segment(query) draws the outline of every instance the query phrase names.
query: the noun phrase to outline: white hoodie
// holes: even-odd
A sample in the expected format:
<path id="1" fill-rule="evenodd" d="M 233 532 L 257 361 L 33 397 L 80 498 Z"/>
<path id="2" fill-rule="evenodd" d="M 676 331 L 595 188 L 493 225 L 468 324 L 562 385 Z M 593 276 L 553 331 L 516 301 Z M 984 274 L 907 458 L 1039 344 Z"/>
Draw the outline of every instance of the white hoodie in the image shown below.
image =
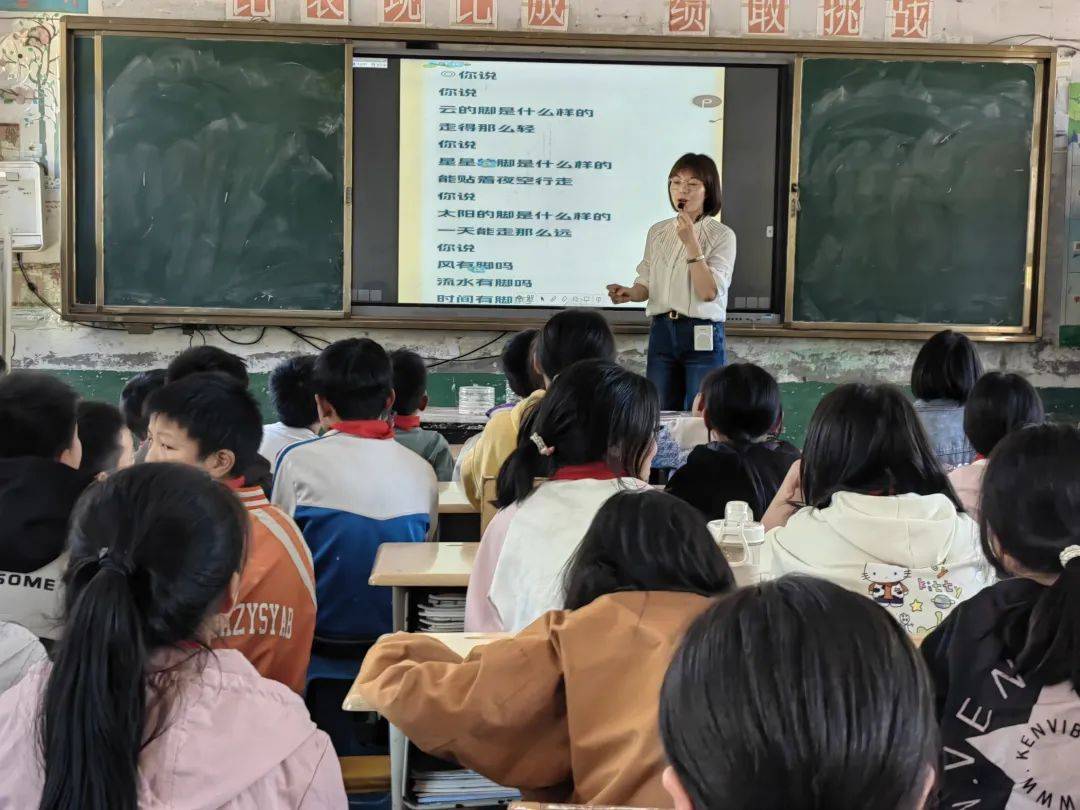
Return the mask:
<path id="1" fill-rule="evenodd" d="M 797 573 L 819 577 L 866 596 L 885 607 L 914 637 L 921 638 L 938 625 L 960 601 L 967 599 L 994 581 L 991 567 L 981 551 L 977 524 L 966 514 L 958 512 L 946 495 L 920 495 L 874 496 L 843 492 L 834 495 L 829 506 L 823 509 L 803 508 L 790 517 L 786 524 L 771 531 L 766 538 L 772 554 L 772 576 Z"/>

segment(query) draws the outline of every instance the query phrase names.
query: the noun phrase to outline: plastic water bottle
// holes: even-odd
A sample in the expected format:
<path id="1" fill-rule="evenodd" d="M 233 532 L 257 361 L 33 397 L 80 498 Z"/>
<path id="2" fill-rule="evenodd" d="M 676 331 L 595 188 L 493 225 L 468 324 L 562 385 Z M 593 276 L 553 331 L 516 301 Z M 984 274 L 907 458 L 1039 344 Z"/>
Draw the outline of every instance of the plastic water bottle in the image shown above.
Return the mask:
<path id="1" fill-rule="evenodd" d="M 765 532 L 761 523 L 755 522 L 748 503 L 739 501 L 731 501 L 725 506 L 725 519 L 709 522 L 708 527 L 732 569 L 737 585 L 741 586 L 757 584 L 763 579 L 765 566 L 761 563 L 765 544 Z"/>
<path id="2" fill-rule="evenodd" d="M 489 386 L 472 385 L 474 386 L 463 386 L 459 389 L 458 412 L 464 415 L 484 415 L 495 406 L 495 387 Z"/>

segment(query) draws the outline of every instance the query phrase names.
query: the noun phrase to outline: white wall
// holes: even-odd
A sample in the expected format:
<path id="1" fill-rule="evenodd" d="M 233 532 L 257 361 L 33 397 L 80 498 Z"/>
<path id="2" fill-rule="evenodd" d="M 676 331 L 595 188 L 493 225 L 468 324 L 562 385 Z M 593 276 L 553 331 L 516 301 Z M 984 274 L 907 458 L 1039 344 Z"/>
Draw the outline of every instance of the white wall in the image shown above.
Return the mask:
<path id="1" fill-rule="evenodd" d="M 63 323 L 39 305 L 17 277 L 17 301 L 24 305 L 15 311 L 16 365 L 57 368 L 134 370 L 158 365 L 188 344 L 190 338 L 175 330 L 162 330 L 150 335 L 130 335 Z M 0 15 L 0 102 L 0 157 L 43 156 L 55 168 L 56 67 L 33 62 L 39 56 L 31 47 L 42 30 L 55 31 L 55 16 L 19 14 Z M 733 356 L 762 363 L 784 380 L 840 380 L 866 376 L 896 381 L 905 381 L 917 346 L 909 342 L 732 338 L 730 346 Z M 931 38 L 939 41 L 988 42 L 1020 34 L 1043 34 L 1064 40 L 1080 39 L 1080 0 L 935 0 Z M 661 34 L 667 6 L 665 0 L 570 0 L 572 31 L 635 34 Z M 1042 345 L 984 345 L 983 354 L 989 367 L 1027 372 L 1037 385 L 1080 387 L 1080 352 Z M 91 11 L 114 17 L 224 19 L 227 0 L 90 0 Z M 409 345 L 432 357 L 452 357 L 495 336 L 487 333 L 446 334 L 411 331 L 385 331 L 370 334 L 391 346 Z M 1047 300 L 1050 334 L 1056 331 L 1056 314 L 1060 304 L 1064 154 L 1055 157 Z M 270 329 L 260 343 L 242 349 L 212 333 L 207 339 L 249 357 L 254 370 L 266 370 L 281 354 L 308 348 L 283 330 Z M 29 260 L 28 270 L 48 299 L 58 302 L 58 255 L 55 247 Z M 742 28 L 743 0 L 712 0 L 712 35 L 738 35 Z M 790 37 L 816 37 L 819 0 L 790 0 Z M 885 34 L 887 0 L 865 0 L 864 38 L 881 39 Z M 376 24 L 376 0 L 350 0 L 353 25 Z M 520 26 L 520 2 L 500 0 L 497 27 L 513 30 Z M 440 28 L 448 25 L 450 0 L 427 0 L 427 25 Z M 620 345 L 625 361 L 636 367 L 643 366 L 643 338 L 625 338 Z M 277 22 L 299 22 L 303 0 L 277 0 Z M 55 238 L 58 231 L 58 187 L 54 183 L 47 208 L 48 228 Z M 440 370 L 493 370 L 492 362 L 444 366 Z M 361 330 L 310 330 L 330 339 Z M 253 339 L 258 330 L 230 332 L 237 339 Z M 3 124 L 18 124 L 17 138 L 4 140 L 14 131 Z"/>

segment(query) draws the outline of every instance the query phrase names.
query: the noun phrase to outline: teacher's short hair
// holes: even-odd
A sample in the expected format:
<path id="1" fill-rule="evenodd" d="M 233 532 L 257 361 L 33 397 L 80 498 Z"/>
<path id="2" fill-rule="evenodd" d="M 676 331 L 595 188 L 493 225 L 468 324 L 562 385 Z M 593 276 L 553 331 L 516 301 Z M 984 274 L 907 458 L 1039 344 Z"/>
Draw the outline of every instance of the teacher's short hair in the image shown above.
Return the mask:
<path id="1" fill-rule="evenodd" d="M 713 217 L 720 213 L 723 201 L 722 196 L 722 185 L 718 167 L 712 158 L 704 154 L 686 153 L 677 160 L 671 169 L 668 176 L 669 180 L 683 170 L 692 174 L 705 185 L 705 197 L 703 209 L 703 215 Z M 672 202 L 673 209 L 677 210 Z M 670 203 L 670 191 L 668 197 Z"/>

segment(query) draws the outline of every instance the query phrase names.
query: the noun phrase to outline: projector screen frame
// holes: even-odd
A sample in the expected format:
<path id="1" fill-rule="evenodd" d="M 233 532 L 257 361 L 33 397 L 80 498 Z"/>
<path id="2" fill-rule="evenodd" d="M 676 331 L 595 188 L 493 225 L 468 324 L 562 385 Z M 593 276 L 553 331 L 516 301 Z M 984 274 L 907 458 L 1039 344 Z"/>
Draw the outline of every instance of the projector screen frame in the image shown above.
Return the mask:
<path id="1" fill-rule="evenodd" d="M 1051 47 L 878 41 L 816 40 L 763 37 L 713 37 L 484 30 L 256 23 L 82 16 L 61 17 L 60 102 L 61 165 L 65 180 L 61 192 L 61 312 L 64 320 L 129 325 L 134 331 L 144 331 L 154 324 L 278 325 L 289 326 L 400 328 L 419 330 L 508 330 L 540 324 L 556 310 L 533 308 L 522 310 L 469 307 L 466 313 L 439 311 L 441 307 L 383 306 L 393 311 L 374 313 L 354 305 L 341 317 L 331 318 L 272 311 L 217 311 L 119 312 L 99 304 L 92 309 L 74 304 L 74 190 L 69 180 L 75 176 L 72 42 L 76 34 L 148 34 L 238 39 L 333 40 L 353 49 L 404 48 L 413 55 L 434 43 L 446 49 L 491 49 L 491 57 L 506 56 L 505 49 L 553 54 L 566 58 L 590 54 L 590 60 L 609 51 L 627 52 L 640 56 L 632 61 L 678 64 L 794 64 L 799 57 L 820 55 L 962 59 L 1028 59 L 1042 61 L 1047 79 L 1043 91 L 1044 141 L 1037 203 L 1035 207 L 1037 260 L 1032 299 L 1032 331 L 1026 334 L 976 334 L 976 339 L 1006 342 L 1032 342 L 1042 335 L 1048 225 L 1050 163 L 1053 152 L 1053 127 L 1044 119 L 1053 112 L 1057 53 Z M 918 329 L 902 332 L 868 326 L 856 330 L 830 327 L 794 329 L 784 324 L 729 324 L 729 333 L 774 336 L 915 339 L 931 333 Z M 647 322 L 640 310 L 624 311 L 604 308 L 618 332 L 635 333 L 647 332 Z M 789 166 L 792 148 L 790 102 L 799 89 L 793 83 L 786 88 L 789 102 L 779 128 L 788 134 L 777 149 Z M 788 216 L 776 221 L 776 243 L 786 252 Z M 787 213 L 788 188 L 780 181 L 781 213 Z M 789 269 L 781 262 L 782 285 L 788 283 Z M 351 195 L 351 176 L 346 176 L 345 196 Z M 780 316 L 784 323 L 791 318 L 785 307 Z M 780 165 L 778 177 L 787 178 Z M 419 314 L 402 309 L 423 309 Z"/>

